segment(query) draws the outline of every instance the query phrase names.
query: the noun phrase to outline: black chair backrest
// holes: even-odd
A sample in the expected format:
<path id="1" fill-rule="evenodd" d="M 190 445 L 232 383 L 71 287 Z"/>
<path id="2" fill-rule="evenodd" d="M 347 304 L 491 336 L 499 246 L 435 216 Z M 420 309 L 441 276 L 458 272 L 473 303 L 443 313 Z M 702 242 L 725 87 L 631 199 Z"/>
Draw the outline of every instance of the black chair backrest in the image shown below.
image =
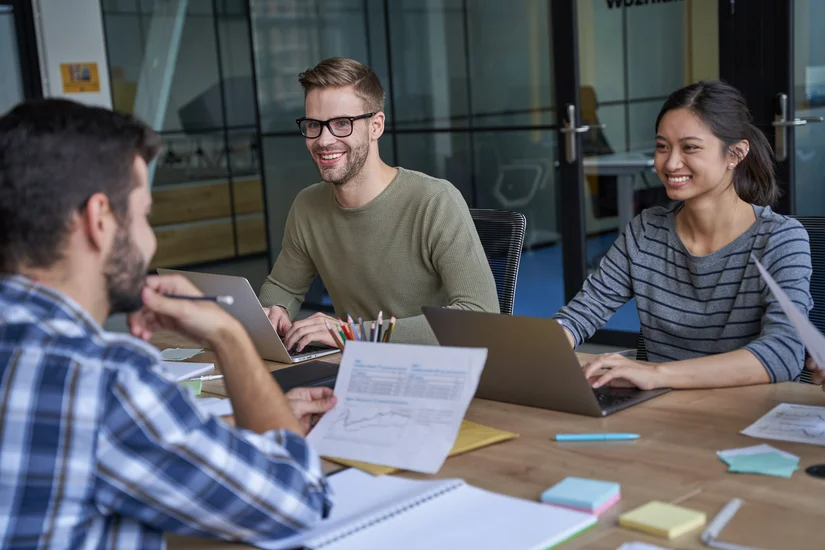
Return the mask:
<path id="1" fill-rule="evenodd" d="M 644 338 L 643 334 L 640 332 L 638 336 L 637 340 L 636 361 L 648 361 L 648 355 Z"/>
<path id="2" fill-rule="evenodd" d="M 518 272 L 526 228 L 526 217 L 521 213 L 506 211 L 482 209 L 470 209 L 471 215 L 495 280 L 500 306 L 500 313 L 512 315 L 513 310 Z"/>
<path id="3" fill-rule="evenodd" d="M 815 305 L 808 315 L 810 320 L 821 332 L 825 332 L 825 217 L 817 216 L 796 216 L 795 218 L 801 223 L 808 233 L 810 241 L 812 268 L 812 273 L 810 285 L 810 291 Z M 810 372 L 804 369 L 799 381 L 812 383 Z"/>
<path id="4" fill-rule="evenodd" d="M 798 216 L 794 218 L 801 223 L 808 233 L 810 241 L 812 268 L 812 273 L 810 285 L 810 291 L 815 305 L 809 314 L 810 320 L 821 332 L 825 332 L 825 217 L 806 217 Z M 640 332 L 637 342 L 637 360 L 647 360 L 647 352 L 644 339 Z M 800 378 L 800 382 L 812 383 L 810 371 L 803 370 Z"/>

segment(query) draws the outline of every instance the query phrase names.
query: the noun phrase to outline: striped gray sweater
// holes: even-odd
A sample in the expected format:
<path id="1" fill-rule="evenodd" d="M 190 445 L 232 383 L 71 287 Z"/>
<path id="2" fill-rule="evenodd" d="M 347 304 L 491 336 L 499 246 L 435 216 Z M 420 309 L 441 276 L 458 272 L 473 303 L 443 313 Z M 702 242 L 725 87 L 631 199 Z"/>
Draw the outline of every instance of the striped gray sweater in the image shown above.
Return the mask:
<path id="1" fill-rule="evenodd" d="M 804 346 L 777 301 L 771 294 L 750 257 L 752 252 L 806 316 L 814 305 L 809 288 L 812 269 L 808 234 L 797 220 L 774 213 L 770 207 L 753 206 L 757 219 L 751 227 L 731 243 L 708 256 L 696 257 L 687 250 L 676 232 L 674 219 L 681 203 L 673 207 L 657 207 L 645 210 L 631 222 L 605 255 L 596 271 L 587 278 L 583 288 L 572 301 L 553 317 L 572 332 L 578 345 L 603 326 L 618 308 L 635 296 L 642 332 L 651 362 L 676 361 L 732 351 L 743 348 L 753 353 L 764 366 L 773 382 L 797 379 L 804 364 Z"/>

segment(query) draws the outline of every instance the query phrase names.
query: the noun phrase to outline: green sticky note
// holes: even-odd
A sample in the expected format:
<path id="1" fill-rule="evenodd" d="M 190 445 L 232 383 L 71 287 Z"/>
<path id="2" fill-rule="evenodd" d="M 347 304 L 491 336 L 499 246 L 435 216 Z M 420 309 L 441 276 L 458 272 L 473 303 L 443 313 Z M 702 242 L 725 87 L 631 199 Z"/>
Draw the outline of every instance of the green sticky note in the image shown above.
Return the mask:
<path id="1" fill-rule="evenodd" d="M 799 468 L 795 466 L 793 467 L 758 470 L 740 470 L 732 467 L 727 471 L 734 473 L 746 473 L 788 478 L 792 477 L 792 474 Z"/>
<path id="2" fill-rule="evenodd" d="M 203 382 L 200 380 L 196 380 L 192 381 L 185 381 L 179 382 L 179 385 L 183 387 L 189 388 L 193 391 L 194 395 L 200 395 L 202 388 Z"/>
<path id="3" fill-rule="evenodd" d="M 788 467 L 798 465 L 798 459 L 787 457 L 775 452 L 768 452 L 764 453 L 749 454 L 733 456 L 727 458 L 728 464 L 732 467 L 766 469 Z"/>
<path id="4" fill-rule="evenodd" d="M 779 476 L 780 477 L 791 477 L 792 473 L 798 469 L 798 459 L 787 457 L 775 452 L 762 453 L 733 456 L 723 460 L 729 464 L 729 471 L 737 473 L 750 473 Z"/>

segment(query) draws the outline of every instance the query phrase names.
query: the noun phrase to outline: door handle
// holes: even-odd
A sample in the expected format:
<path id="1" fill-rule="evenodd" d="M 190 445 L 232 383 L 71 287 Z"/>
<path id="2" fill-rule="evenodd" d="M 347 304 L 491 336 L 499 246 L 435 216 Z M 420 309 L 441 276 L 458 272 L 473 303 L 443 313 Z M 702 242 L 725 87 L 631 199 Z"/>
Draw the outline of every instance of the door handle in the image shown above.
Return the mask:
<path id="1" fill-rule="evenodd" d="M 787 136 L 788 128 L 793 128 L 806 125 L 810 123 L 820 123 L 825 121 L 825 117 L 810 117 L 796 118 L 788 120 L 788 95 L 780 92 L 777 96 L 777 112 L 775 115 L 775 120 L 771 123 L 775 128 L 775 155 L 777 163 L 787 160 L 788 153 L 787 146 Z"/>
<path id="2" fill-rule="evenodd" d="M 559 131 L 565 136 L 565 158 L 566 162 L 571 163 L 575 162 L 577 158 L 577 134 L 586 132 L 592 129 L 605 128 L 605 124 L 575 126 L 576 122 L 576 117 L 575 106 L 569 103 L 566 108 L 567 113 L 567 117 L 564 121 L 562 126 Z"/>

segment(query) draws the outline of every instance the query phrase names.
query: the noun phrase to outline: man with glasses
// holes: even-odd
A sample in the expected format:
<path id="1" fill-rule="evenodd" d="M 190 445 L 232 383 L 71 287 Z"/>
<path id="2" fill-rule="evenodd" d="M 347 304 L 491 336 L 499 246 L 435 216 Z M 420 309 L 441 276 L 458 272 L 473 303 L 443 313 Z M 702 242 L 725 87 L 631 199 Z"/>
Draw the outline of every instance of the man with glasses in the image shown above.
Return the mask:
<path id="1" fill-rule="evenodd" d="M 495 283 L 467 206 L 460 192 L 449 182 L 406 169 L 387 165 L 380 157 L 378 143 L 385 129 L 385 93 L 375 72 L 355 60 L 330 57 L 298 77 L 305 93 L 306 116 L 296 120 L 323 181 L 300 191 L 287 217 L 281 252 L 259 295 L 274 327 L 285 337 L 286 348 L 300 351 L 311 342 L 336 345 L 325 325 L 333 320 L 321 313 L 293 322 L 313 279 L 320 273 L 338 317 L 362 318 L 368 326 L 380 312 L 399 318 L 391 338 L 395 342 L 436 344 L 435 338 L 421 312 L 421 306 L 444 306 L 476 311 L 499 312 Z"/>

